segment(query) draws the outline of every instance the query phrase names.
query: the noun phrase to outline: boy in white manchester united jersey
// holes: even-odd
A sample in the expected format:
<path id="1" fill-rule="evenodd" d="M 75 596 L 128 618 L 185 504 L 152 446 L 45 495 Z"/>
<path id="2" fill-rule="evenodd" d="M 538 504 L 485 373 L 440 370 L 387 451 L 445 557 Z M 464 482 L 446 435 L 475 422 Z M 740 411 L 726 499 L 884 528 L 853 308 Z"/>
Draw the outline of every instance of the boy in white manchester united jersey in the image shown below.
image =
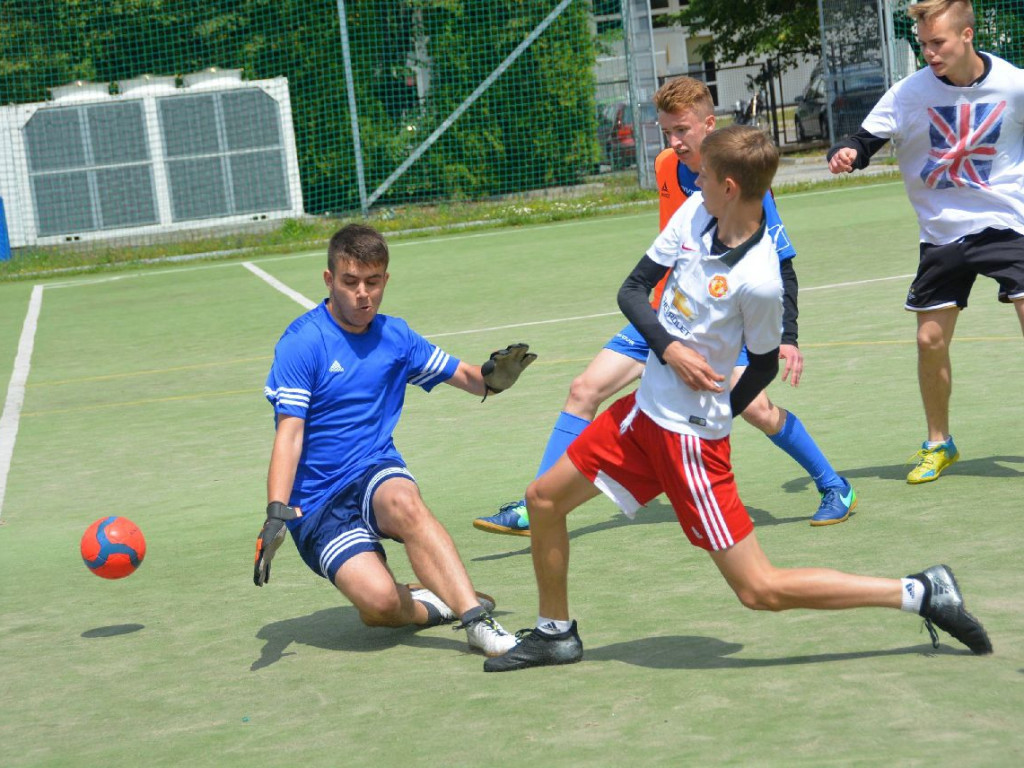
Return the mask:
<path id="1" fill-rule="evenodd" d="M 758 543 L 751 520 L 739 498 L 731 469 L 729 435 L 733 413 L 740 413 L 778 372 L 783 306 L 779 260 L 765 221 L 763 199 L 778 166 L 778 152 L 770 138 L 754 127 L 732 126 L 709 133 L 701 145 L 700 189 L 678 210 L 619 291 L 619 306 L 652 349 L 638 391 L 615 402 L 570 445 L 566 454 L 527 489 L 533 563 L 539 591 L 539 615 L 536 627 L 504 655 L 485 661 L 485 672 L 578 662 L 584 652 L 575 621 L 570 619 L 567 594 L 569 551 L 566 515 L 602 491 L 628 514 L 665 492 L 689 541 L 708 553 L 742 603 L 752 609 L 778 611 L 795 608 L 835 609 L 872 606 L 898 608 L 918 613 L 979 653 L 992 651 L 985 629 L 966 611 L 953 575 L 946 566 L 936 566 L 901 580 L 851 575 L 828 569 L 786 569 L 773 567 Z M 745 341 L 750 363 L 732 389 L 695 374 L 710 364 L 724 384 Z M 656 313 L 648 303 L 650 292 L 667 273 L 669 277 Z"/>
<path id="2" fill-rule="evenodd" d="M 978 274 L 997 280 L 999 300 L 1013 305 L 1024 330 L 1024 123 L 1024 72 L 996 56 L 975 51 L 973 44 L 975 18 L 968 0 L 926 0 L 909 7 L 908 14 L 917 21 L 917 34 L 927 67 L 892 86 L 866 118 L 860 131 L 829 151 L 829 169 L 836 174 L 866 167 L 871 156 L 891 138 L 897 147 L 901 174 L 920 226 L 920 263 L 904 307 L 916 313 L 919 383 L 927 425 L 927 437 L 906 480 L 913 484 L 933 481 L 960 457 L 948 428 L 952 377 L 949 349 L 959 312 L 967 307 L 970 291 Z"/>

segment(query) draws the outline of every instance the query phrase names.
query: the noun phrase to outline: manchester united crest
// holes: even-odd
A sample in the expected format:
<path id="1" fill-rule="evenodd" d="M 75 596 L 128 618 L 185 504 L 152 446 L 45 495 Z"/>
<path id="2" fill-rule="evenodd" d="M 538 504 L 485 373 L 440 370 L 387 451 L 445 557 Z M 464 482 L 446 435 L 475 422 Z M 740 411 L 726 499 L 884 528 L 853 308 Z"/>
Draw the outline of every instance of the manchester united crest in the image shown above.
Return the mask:
<path id="1" fill-rule="evenodd" d="M 708 293 L 714 298 L 719 299 L 725 296 L 728 291 L 728 283 L 726 277 L 723 275 L 714 275 L 711 279 L 708 285 Z"/>

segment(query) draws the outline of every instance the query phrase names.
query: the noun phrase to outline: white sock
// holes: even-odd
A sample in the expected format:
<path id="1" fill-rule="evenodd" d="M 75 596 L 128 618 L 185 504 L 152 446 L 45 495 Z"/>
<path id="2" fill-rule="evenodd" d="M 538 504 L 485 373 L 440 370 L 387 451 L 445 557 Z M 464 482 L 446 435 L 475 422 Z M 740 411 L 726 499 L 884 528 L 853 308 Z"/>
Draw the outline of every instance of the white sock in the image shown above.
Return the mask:
<path id="1" fill-rule="evenodd" d="M 549 619 L 542 616 L 538 616 L 536 628 L 541 632 L 548 635 L 555 635 L 567 632 L 571 629 L 572 624 L 572 620 L 559 620 Z"/>
<path id="2" fill-rule="evenodd" d="M 947 443 L 951 439 L 947 436 L 944 440 L 940 441 L 932 441 L 930 440 L 925 443 L 927 450 L 933 450 Z"/>
<path id="3" fill-rule="evenodd" d="M 925 593 L 925 588 L 923 583 L 916 579 L 910 578 L 901 578 L 902 590 L 902 601 L 901 610 L 914 613 L 919 615 L 921 609 Z"/>

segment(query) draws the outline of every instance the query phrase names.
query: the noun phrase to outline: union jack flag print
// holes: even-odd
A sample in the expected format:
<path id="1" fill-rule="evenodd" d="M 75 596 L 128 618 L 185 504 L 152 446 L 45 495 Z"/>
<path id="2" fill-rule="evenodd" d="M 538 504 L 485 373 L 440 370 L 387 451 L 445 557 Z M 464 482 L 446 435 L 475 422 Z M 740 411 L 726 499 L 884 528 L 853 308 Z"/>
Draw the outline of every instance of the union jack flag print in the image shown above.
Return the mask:
<path id="1" fill-rule="evenodd" d="M 1001 100 L 997 103 L 959 104 L 952 106 L 932 107 L 928 109 L 931 150 L 920 175 L 927 186 L 936 189 L 963 187 L 987 188 L 993 159 L 997 151 L 995 146 L 1000 134 L 1002 119 L 1007 103 Z"/>

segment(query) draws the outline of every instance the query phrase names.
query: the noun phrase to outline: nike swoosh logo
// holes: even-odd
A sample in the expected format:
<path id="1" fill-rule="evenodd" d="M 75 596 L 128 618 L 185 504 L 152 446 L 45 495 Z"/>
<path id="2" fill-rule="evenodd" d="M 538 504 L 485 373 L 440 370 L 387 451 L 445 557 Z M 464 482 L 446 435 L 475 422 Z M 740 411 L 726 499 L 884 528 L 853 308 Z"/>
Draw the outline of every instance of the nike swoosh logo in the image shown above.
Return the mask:
<path id="1" fill-rule="evenodd" d="M 847 494 L 841 496 L 841 500 L 846 507 L 849 508 L 854 498 L 854 492 L 851 486 Z"/>

